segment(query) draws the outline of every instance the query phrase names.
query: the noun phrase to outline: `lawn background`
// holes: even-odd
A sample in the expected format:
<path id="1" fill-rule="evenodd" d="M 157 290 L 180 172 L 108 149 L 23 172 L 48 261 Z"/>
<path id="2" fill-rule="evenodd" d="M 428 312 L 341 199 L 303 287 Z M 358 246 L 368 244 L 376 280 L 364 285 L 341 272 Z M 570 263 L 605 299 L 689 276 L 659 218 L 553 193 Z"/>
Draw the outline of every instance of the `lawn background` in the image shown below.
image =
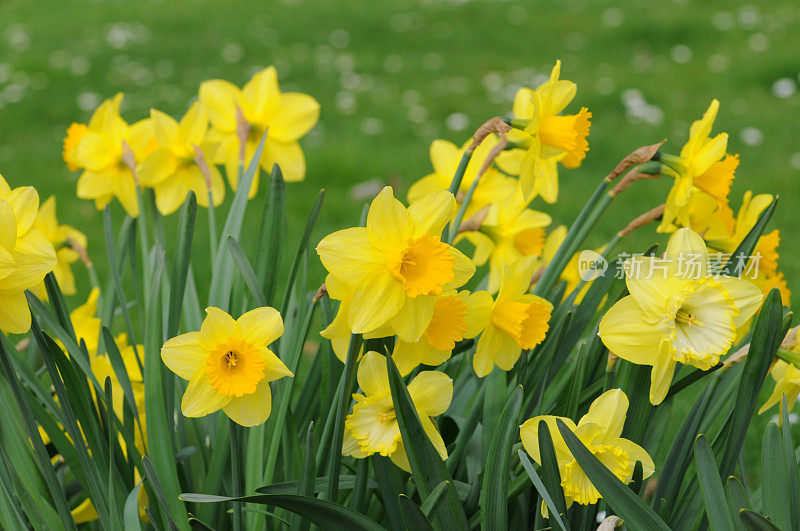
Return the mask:
<path id="1" fill-rule="evenodd" d="M 289 242 L 300 231 L 317 191 L 325 186 L 328 195 L 313 239 L 357 222 L 362 206 L 351 198 L 354 186 L 364 182 L 395 184 L 403 198 L 408 185 L 431 170 L 428 151 L 431 140 L 442 137 L 460 144 L 488 117 L 506 114 L 518 86 L 539 84 L 557 58 L 563 60 L 562 77 L 578 82 L 578 94 L 569 111 L 587 105 L 593 114 L 589 154 L 580 170 L 562 171 L 560 202 L 552 207 L 536 199 L 533 207 L 552 214 L 556 223 L 569 224 L 596 185 L 616 162 L 635 147 L 668 138 L 664 151 L 676 153 L 687 137 L 690 122 L 699 118 L 713 97 L 722 102 L 715 130 L 730 133 L 729 151 L 742 156 L 731 198 L 736 210 L 746 189 L 783 196 L 771 226 L 782 229 L 781 266 L 792 290 L 800 295 L 800 253 L 795 232 L 800 168 L 798 129 L 800 54 L 800 5 L 791 1 L 605 1 L 525 2 L 223 1 L 109 2 L 0 0 L 0 171 L 13 186 L 34 184 L 43 198 L 56 194 L 60 220 L 82 229 L 89 236 L 89 250 L 102 272 L 105 252 L 101 216 L 92 203 L 75 198 L 76 173 L 69 173 L 61 158 L 61 141 L 70 122 L 86 122 L 98 102 L 124 91 L 123 116 L 131 123 L 143 117 L 152 106 L 179 118 L 187 108 L 203 80 L 220 77 L 242 85 L 255 70 L 275 64 L 283 91 L 298 90 L 316 97 L 323 108 L 319 124 L 302 142 L 309 166 L 305 182 L 288 186 Z M 664 201 L 670 181 L 642 181 L 616 201 L 586 245 L 596 248 L 634 217 Z M 651 227 L 634 234 L 627 250 L 640 251 L 666 239 Z M 756 461 L 765 416 L 760 417 L 748 443 L 748 462 Z M 199 212 L 195 254 L 206 253 L 204 213 Z M 256 232 L 261 216 L 252 216 L 245 223 Z M 677 403 L 673 415 L 679 420 L 688 403 Z M 86 294 L 87 278 L 81 273 L 78 287 Z"/>

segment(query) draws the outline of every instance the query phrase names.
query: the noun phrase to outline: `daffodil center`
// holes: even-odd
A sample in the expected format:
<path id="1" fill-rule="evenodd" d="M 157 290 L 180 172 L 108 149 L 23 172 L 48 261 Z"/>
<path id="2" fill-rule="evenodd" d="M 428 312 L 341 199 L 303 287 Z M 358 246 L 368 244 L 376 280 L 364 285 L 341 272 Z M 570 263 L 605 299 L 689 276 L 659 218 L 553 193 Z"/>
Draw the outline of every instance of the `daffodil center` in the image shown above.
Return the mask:
<path id="1" fill-rule="evenodd" d="M 585 139 L 589 132 L 589 113 L 582 109 L 579 114 L 563 116 L 543 116 L 539 126 L 539 132 L 542 143 L 567 152 L 572 155 L 581 157 L 588 148 L 588 144 Z"/>
<path id="2" fill-rule="evenodd" d="M 265 376 L 265 361 L 261 351 L 249 343 L 239 338 L 230 338 L 229 340 L 219 344 L 209 353 L 206 359 L 206 370 L 210 385 L 221 395 L 238 397 L 254 393 L 257 386 Z"/>
<path id="3" fill-rule="evenodd" d="M 521 348 L 530 349 L 534 347 L 543 340 L 549 327 L 550 307 L 544 302 L 537 299 L 529 303 L 506 300 L 499 300 L 495 305 L 492 316 L 492 323 L 514 339 Z"/>
<path id="4" fill-rule="evenodd" d="M 387 261 L 390 273 L 397 279 L 401 281 L 409 297 L 415 297 L 421 295 L 437 295 L 441 294 L 443 286 L 454 279 L 454 270 L 455 260 L 451 253 L 448 245 L 427 234 L 415 239 L 409 240 L 405 248 Z"/>
<path id="5" fill-rule="evenodd" d="M 698 316 L 682 308 L 676 313 L 675 322 L 681 324 L 691 327 L 693 325 L 702 326 L 703 324 L 698 318 Z"/>

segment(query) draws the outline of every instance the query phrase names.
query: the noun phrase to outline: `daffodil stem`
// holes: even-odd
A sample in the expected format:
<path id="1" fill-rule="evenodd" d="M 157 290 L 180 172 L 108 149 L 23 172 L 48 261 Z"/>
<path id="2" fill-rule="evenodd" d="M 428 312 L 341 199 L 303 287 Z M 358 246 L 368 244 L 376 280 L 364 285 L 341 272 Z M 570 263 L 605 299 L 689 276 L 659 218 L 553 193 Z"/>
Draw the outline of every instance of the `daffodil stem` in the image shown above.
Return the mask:
<path id="1" fill-rule="evenodd" d="M 446 244 L 447 243 L 451 245 L 457 234 L 469 204 L 480 181 L 480 175 L 473 182 L 463 199 L 455 217 L 450 226 Z"/>
<path id="2" fill-rule="evenodd" d="M 571 258 L 612 201 L 615 197 L 605 192 L 611 182 L 604 179 L 587 202 L 570 228 L 565 238 L 534 288 L 533 293 L 545 297 L 550 291 Z"/>
<path id="3" fill-rule="evenodd" d="M 213 266 L 215 262 L 217 253 L 217 232 L 215 210 L 211 191 L 209 188 L 208 193 L 208 214 L 209 234 L 210 262 Z"/>
<path id="4" fill-rule="evenodd" d="M 240 436 L 239 429 L 234 421 L 229 420 L 229 424 L 231 467 L 231 477 L 232 481 L 231 488 L 231 494 L 235 497 L 241 496 L 241 482 L 242 474 L 241 465 Z M 234 501 L 232 518 L 233 524 L 233 530 L 238 531 L 241 529 L 242 517 L 242 504 Z"/>
<path id="5" fill-rule="evenodd" d="M 800 368 L 800 354 L 784 348 L 779 348 L 776 354 L 777 358 L 790 364 Z"/>
<path id="6" fill-rule="evenodd" d="M 459 190 L 465 173 L 472 156 L 472 151 L 466 150 L 462 156 L 449 188 L 450 193 L 455 196 Z"/>
<path id="7" fill-rule="evenodd" d="M 358 353 L 361 345 L 361 334 L 351 334 L 349 346 L 344 369 L 344 385 L 339 396 L 330 448 L 328 473 L 328 483 L 325 499 L 335 502 L 338 496 L 339 478 L 344 431 L 345 416 L 349 407 L 353 384 L 356 370 Z"/>

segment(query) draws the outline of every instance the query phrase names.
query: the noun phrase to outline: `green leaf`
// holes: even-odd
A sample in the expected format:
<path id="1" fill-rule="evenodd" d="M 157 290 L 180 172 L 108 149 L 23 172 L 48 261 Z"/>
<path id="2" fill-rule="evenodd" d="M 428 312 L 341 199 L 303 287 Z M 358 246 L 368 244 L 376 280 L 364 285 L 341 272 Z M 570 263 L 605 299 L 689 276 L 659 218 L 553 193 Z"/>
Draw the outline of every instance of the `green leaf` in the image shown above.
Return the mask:
<path id="1" fill-rule="evenodd" d="M 350 509 L 335 503 L 310 497 L 293 494 L 263 494 L 240 497 L 228 497 L 191 493 L 185 493 L 180 496 L 183 501 L 201 503 L 240 502 L 279 507 L 299 515 L 324 529 L 354 529 L 366 531 L 384 531 L 382 527 L 373 520 Z"/>
<path id="2" fill-rule="evenodd" d="M 449 485 L 449 481 L 443 481 L 425 498 L 420 507 L 420 508 L 426 516 L 430 516 L 439 506 L 439 504 L 443 501 Z"/>
<path id="3" fill-rule="evenodd" d="M 183 303 L 190 263 L 196 215 L 197 204 L 194 192 L 189 192 L 181 209 L 178 223 L 177 240 L 175 247 L 176 253 L 174 258 L 169 296 L 169 307 L 167 333 L 167 337 L 174 337 L 178 331 L 181 313 L 181 307 Z"/>
<path id="4" fill-rule="evenodd" d="M 298 492 L 299 488 L 299 481 L 286 481 L 288 482 L 276 483 L 262 486 L 255 489 L 256 492 L 266 494 L 293 494 Z M 339 479 L 340 490 L 350 490 L 354 489 L 356 482 L 356 476 L 352 475 L 341 475 Z M 328 477 L 317 477 L 312 484 L 313 494 L 324 492 L 328 481 Z M 367 484 L 369 488 L 377 488 L 378 484 L 371 480 Z"/>
<path id="5" fill-rule="evenodd" d="M 409 461 L 413 476 L 421 496 L 429 497 L 434 487 L 444 481 L 453 482 L 449 471 L 425 432 L 408 391 L 391 356 L 387 356 L 387 369 L 392 399 L 403 442 Z M 454 485 L 450 485 L 447 491 L 446 499 L 442 504 L 436 514 L 443 529 L 450 530 L 464 530 L 468 528 L 466 516 Z"/>
<path id="6" fill-rule="evenodd" d="M 313 497 L 316 473 L 315 450 L 314 423 L 310 422 L 307 429 L 300 475 L 297 492 L 301 496 Z M 309 526 L 307 521 L 303 521 L 294 523 L 300 531 L 307 530 Z"/>
<path id="7" fill-rule="evenodd" d="M 555 502 L 543 483 L 532 464 L 523 450 L 518 450 L 518 454 L 521 462 L 528 476 L 531 480 L 534 486 L 544 501 L 548 508 L 548 514 L 550 519 L 555 521 L 563 531 L 568 531 L 567 527 L 562 519 Z M 538 507 L 534 507 L 533 510 L 538 512 Z M 559 486 L 558 491 L 562 491 Z M 540 426 L 544 424 L 540 422 Z"/>
<path id="8" fill-rule="evenodd" d="M 750 421 L 754 413 L 759 392 L 783 337 L 782 330 L 783 313 L 780 292 L 774 287 L 767 297 L 755 322 L 748 354 L 745 360 L 740 383 L 736 397 L 730 426 L 719 466 L 721 477 L 727 477 L 733 470 L 742 448 Z"/>
<path id="9" fill-rule="evenodd" d="M 122 272 L 121 266 L 117 260 L 118 254 L 114 239 L 113 232 L 110 206 L 106 206 L 104 213 L 104 227 L 107 251 L 107 256 L 115 293 L 123 316 L 130 343 L 133 345 L 135 350 L 138 343 L 137 336 L 134 331 L 123 289 Z M 133 240 L 135 224 L 131 226 L 131 244 L 135 245 Z M 135 264 L 135 258 L 131 250 L 131 261 Z M 137 275 L 132 270 L 132 276 L 137 280 Z M 69 344 L 65 344 L 69 349 Z"/>
<path id="10" fill-rule="evenodd" d="M 507 529 L 508 523 L 508 490 L 511 454 L 511 447 L 518 434 L 523 392 L 522 386 L 517 386 L 509 397 L 498 418 L 488 450 L 481 491 L 482 521 L 482 529 L 497 530 Z M 505 388 L 505 373 L 498 371 L 502 378 L 501 382 Z"/>
<path id="11" fill-rule="evenodd" d="M 414 531 L 418 530 L 425 531 L 433 531 L 433 527 L 428 519 L 421 509 L 406 495 L 400 494 L 398 497 L 403 519 L 403 529 L 407 531 Z"/>
<path id="12" fill-rule="evenodd" d="M 635 494 L 612 473 L 588 450 L 578 438 L 564 423 L 561 419 L 556 419 L 557 426 L 570 451 L 577 461 L 581 468 L 609 506 L 624 520 L 627 526 L 633 529 L 663 530 L 667 531 L 670 529 L 658 516 L 651 507 Z"/>
<path id="13" fill-rule="evenodd" d="M 780 528 L 775 525 L 766 518 L 759 514 L 751 510 L 746 509 L 742 509 L 739 514 L 742 521 L 748 529 L 755 531 L 780 531 Z"/>
<path id="14" fill-rule="evenodd" d="M 773 214 L 778 202 L 779 196 L 776 195 L 768 207 L 763 210 L 754 226 L 732 254 L 730 258 L 721 271 L 722 274 L 733 276 L 741 276 L 743 270 L 754 251 L 759 239 L 764 232 Z"/>
<path id="15" fill-rule="evenodd" d="M 772 521 L 778 527 L 782 529 L 791 529 L 791 511 L 790 507 L 792 502 L 789 497 L 790 490 L 789 483 L 789 470 L 796 470 L 792 457 L 788 468 L 780 431 L 778 427 L 774 422 L 769 422 L 766 427 L 762 444 L 762 513 Z"/>
<path id="16" fill-rule="evenodd" d="M 550 514 L 566 514 L 566 504 L 561 485 L 561 478 L 551 433 L 546 422 L 541 420 L 537 427 L 537 433 L 539 445 L 543 486 L 551 496 L 551 502 L 554 504 Z"/>
<path id="17" fill-rule="evenodd" d="M 735 527 L 740 530 L 745 528 L 739 516 L 741 509 L 751 509 L 747 494 L 740 480 L 733 476 L 729 476 L 725 484 L 725 490 L 729 508 L 732 516 Z"/>
<path id="18" fill-rule="evenodd" d="M 170 529 L 179 529 L 176 522 L 171 515 L 170 506 L 158 476 L 149 459 L 145 456 L 142 460 L 142 469 L 150 487 L 156 498 L 156 500 L 164 512 L 167 516 Z"/>
<path id="19" fill-rule="evenodd" d="M 587 359 L 587 351 L 588 347 L 586 341 L 582 341 L 579 346 L 576 355 L 576 359 L 572 376 L 566 417 L 571 418 L 576 418 L 581 401 L 581 392 L 585 378 Z"/>
<path id="20" fill-rule="evenodd" d="M 255 272 L 236 238 L 229 236 L 227 242 L 230 252 L 239 271 L 251 295 L 259 307 L 267 306 L 267 302 L 257 280 Z"/>
<path id="21" fill-rule="evenodd" d="M 498 425 L 500 415 L 507 398 L 507 391 L 506 372 L 496 366 L 483 380 L 483 391 L 482 440 L 482 458 L 481 462 L 486 468 L 489 451 L 494 434 Z"/>
<path id="22" fill-rule="evenodd" d="M 285 315 L 288 310 L 291 294 L 300 264 L 306 251 L 311 234 L 321 209 L 325 194 L 324 189 L 319 192 L 310 212 L 307 222 L 296 253 L 295 259 L 289 272 L 289 276 L 287 280 L 282 305 L 282 315 Z"/>
<path id="23" fill-rule="evenodd" d="M 250 188 L 255 175 L 260 166 L 260 161 L 268 131 L 265 132 L 246 170 L 239 181 L 221 236 L 220 243 L 214 263 L 209 296 L 209 305 L 218 307 L 228 311 L 230 295 L 233 281 L 233 259 L 225 242 L 229 235 L 239 239 L 244 218 Z"/>
<path id="24" fill-rule="evenodd" d="M 790 515 L 790 524 L 788 527 L 794 529 L 800 529 L 800 485 L 798 479 L 798 467 L 795 458 L 795 452 L 791 434 L 791 425 L 789 421 L 787 402 L 786 395 L 783 395 L 781 405 L 781 431 L 783 447 L 783 467 L 787 476 L 788 491 L 787 493 Z"/>
<path id="25" fill-rule="evenodd" d="M 139 481 L 130 492 L 126 499 L 124 507 L 124 529 L 127 531 L 136 531 L 141 530 L 141 527 L 139 515 L 139 506 L 138 502 L 139 494 L 142 485 L 142 481 Z"/>
<path id="26" fill-rule="evenodd" d="M 281 259 L 281 251 L 282 243 L 285 238 L 286 222 L 286 212 L 285 186 L 280 168 L 275 163 L 270 177 L 265 208 L 263 212 L 259 237 L 259 243 L 255 263 L 258 279 L 268 304 L 275 306 L 274 295 L 275 282 Z"/>
<path id="27" fill-rule="evenodd" d="M 713 530 L 727 531 L 734 528 L 733 520 L 728 509 L 728 505 L 712 449 L 704 435 L 699 435 L 695 442 L 695 457 L 698 479 L 703 500 L 710 527 Z"/>

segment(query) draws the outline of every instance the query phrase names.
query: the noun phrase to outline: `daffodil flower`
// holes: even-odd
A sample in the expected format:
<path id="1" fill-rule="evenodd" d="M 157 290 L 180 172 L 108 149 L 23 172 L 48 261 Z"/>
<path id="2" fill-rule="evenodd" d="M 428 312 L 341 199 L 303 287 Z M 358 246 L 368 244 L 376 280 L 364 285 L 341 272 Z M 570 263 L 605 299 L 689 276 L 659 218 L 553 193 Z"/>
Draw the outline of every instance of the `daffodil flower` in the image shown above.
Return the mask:
<path id="1" fill-rule="evenodd" d="M 662 173 L 676 179 L 670 191 L 665 206 L 665 210 L 658 231 L 669 232 L 672 225 L 695 228 L 691 226 L 690 201 L 693 190 L 701 190 L 723 204 L 727 204 L 727 198 L 738 162 L 738 155 L 726 155 L 728 135 L 722 132 L 710 139 L 711 130 L 719 108 L 719 102 L 715 98 L 701 119 L 693 123 L 690 129 L 690 138 L 683 147 L 679 157 L 670 156 L 665 153 L 662 157 Z"/>
<path id="2" fill-rule="evenodd" d="M 357 393 L 353 395 L 356 402 L 353 408 L 353 412 L 346 417 L 343 454 L 361 458 L 377 453 L 383 456 L 388 456 L 399 468 L 411 473 L 410 465 L 404 447 L 391 395 L 385 357 L 377 352 L 370 351 L 365 354 L 358 367 L 357 378 L 362 394 Z M 435 371 L 422 371 L 408 384 L 408 390 L 426 434 L 443 460 L 447 458 L 447 451 L 443 440 L 432 419 L 446 411 L 451 403 L 453 392 L 452 380 L 444 373 Z"/>
<path id="3" fill-rule="evenodd" d="M 151 110 L 151 121 L 158 148 L 143 161 L 136 173 L 142 185 L 154 189 L 157 209 L 164 215 L 171 214 L 181 206 L 190 191 L 194 192 L 199 205 L 208 207 L 210 194 L 214 205 L 218 206 L 224 200 L 225 186 L 219 171 L 213 163 L 213 159 L 217 146 L 207 140 L 208 122 L 207 114 L 199 103 L 195 102 L 189 109 L 179 123 L 168 115 L 156 110 Z M 203 168 L 198 163 L 198 156 L 203 158 Z"/>
<path id="4" fill-rule="evenodd" d="M 473 360 L 473 367 L 479 378 L 490 374 L 495 364 L 504 371 L 510 371 L 519 358 L 523 349 L 531 349 L 543 341 L 549 327 L 549 321 L 553 307 L 549 301 L 528 292 L 537 263 L 535 257 L 524 257 L 509 265 L 504 267 L 499 291 L 496 300 L 487 291 L 479 291 L 472 294 L 475 299 L 474 308 L 468 318 L 471 324 L 483 330 L 477 345 Z"/>
<path id="5" fill-rule="evenodd" d="M 225 165 L 227 178 L 235 192 L 237 188 L 240 166 L 249 163 L 266 130 L 268 133 L 260 163 L 266 171 L 270 171 L 275 163 L 279 165 L 286 181 L 299 181 L 304 178 L 306 169 L 305 157 L 298 142 L 317 122 L 319 115 L 319 103 L 310 96 L 299 93 L 282 93 L 279 89 L 276 70 L 271 66 L 254 75 L 250 81 L 241 89 L 224 80 L 212 80 L 202 83 L 199 90 L 199 99 L 209 116 L 213 127 L 208 140 L 220 143 L 215 162 Z M 254 196 L 258 188 L 258 171 L 253 180 L 249 196 Z M 246 127 L 246 142 L 242 147 L 239 137 L 241 126 Z"/>
<path id="6" fill-rule="evenodd" d="M 92 115 L 87 129 L 70 127 L 65 145 L 66 162 L 69 166 L 84 169 L 77 183 L 77 194 L 80 199 L 94 199 L 97 208 L 102 210 L 114 197 L 118 199 L 130 217 L 138 217 L 139 207 L 136 191 L 137 184 L 131 166 L 140 163 L 153 149 L 153 133 L 149 118 L 129 126 L 121 117 L 119 111 L 123 95 L 118 93 L 113 99 L 104 101 Z M 70 134 L 77 136 L 70 140 Z"/>
<path id="7" fill-rule="evenodd" d="M 800 370 L 794 365 L 782 360 L 777 360 L 769 372 L 775 381 L 775 386 L 772 393 L 764 404 L 759 410 L 760 415 L 772 407 L 780 404 L 785 395 L 788 409 L 790 412 L 794 407 L 800 394 Z"/>
<path id="8" fill-rule="evenodd" d="M 514 100 L 512 125 L 517 124 L 523 128 L 521 132 L 515 129 L 508 138 L 520 148 L 498 158 L 498 164 L 502 170 L 519 175 L 520 184 L 525 197 L 530 198 L 540 195 L 547 203 L 554 203 L 558 196 L 558 162 L 568 168 L 579 167 L 589 148 L 587 138 L 590 128 L 591 113 L 584 107 L 575 115 L 559 115 L 574 98 L 577 91 L 577 84 L 560 78 L 561 61 L 557 61 L 551 73 L 550 79 L 534 90 L 523 88 L 518 91 Z"/>
<path id="9" fill-rule="evenodd" d="M 462 286 L 474 273 L 475 267 L 471 260 L 453 247 L 441 241 L 442 230 L 455 213 L 455 199 L 447 192 L 434 193 L 414 203 L 407 210 L 393 195 L 391 187 L 385 187 L 373 201 L 368 212 L 366 227 L 355 227 L 336 232 L 324 238 L 316 248 L 325 269 L 344 283 L 355 287 L 349 302 L 348 325 L 353 333 L 369 333 L 388 322 L 402 340 L 415 342 L 424 332 L 433 316 L 434 298 L 444 291 Z"/>
<path id="10" fill-rule="evenodd" d="M 33 187 L 19 187 L 12 190 L 4 179 L 0 175 L 0 330 L 9 333 L 20 334 L 28 331 L 31 324 L 31 317 L 24 291 L 39 286 L 47 273 L 53 270 L 57 263 L 56 251 L 46 237 L 34 226 L 39 206 L 39 195 Z"/>
<path id="11" fill-rule="evenodd" d="M 180 377 L 190 381 L 181 402 L 182 413 L 188 417 L 202 417 L 222 409 L 224 413 L 236 423 L 249 428 L 266 422 L 271 410 L 271 399 L 270 382 L 293 374 L 267 346 L 283 335 L 283 322 L 278 312 L 274 308 L 264 307 L 251 310 L 235 320 L 230 315 L 216 307 L 209 307 L 199 332 L 190 332 L 168 340 L 161 349 L 161 357 L 167 367 Z"/>
<path id="12" fill-rule="evenodd" d="M 619 301 L 604 315 L 599 326 L 599 336 L 612 353 L 632 363 L 652 366 L 651 376 L 650 401 L 656 405 L 662 402 L 668 392 L 677 362 L 706 370 L 711 368 L 733 345 L 738 327 L 745 323 L 759 308 L 763 296 L 757 286 L 743 279 L 723 275 L 713 276 L 709 270 L 709 258 L 706 246 L 701 237 L 689 229 L 679 229 L 670 239 L 664 258 L 637 256 L 626 262 L 626 281 L 630 294 Z"/>
<path id="13" fill-rule="evenodd" d="M 430 158 L 434 171 L 411 185 L 408 192 L 408 202 L 413 203 L 434 192 L 448 190 L 463 156 L 472 140 L 468 141 L 460 148 L 446 140 L 437 139 L 433 141 L 430 147 Z M 519 188 L 516 179 L 504 175 L 491 165 L 481 177 L 466 208 L 463 220 L 467 220 L 485 208 L 489 219 L 514 197 Z M 474 150 L 463 176 L 461 184 L 455 199 L 460 203 L 473 184 L 481 167 L 498 141 L 497 137 L 489 136 Z"/>
<path id="14" fill-rule="evenodd" d="M 33 226 L 40 231 L 54 247 L 56 251 L 57 263 L 53 270 L 54 275 L 62 292 L 66 295 L 72 295 L 77 292 L 74 275 L 70 266 L 81 257 L 71 244 L 75 243 L 85 249 L 87 245 L 87 239 L 84 233 L 68 225 L 59 224 L 56 213 L 56 196 L 51 196 L 40 206 Z M 46 296 L 45 285 L 41 284 L 33 291 L 41 298 Z"/>
<path id="15" fill-rule="evenodd" d="M 621 436 L 629 403 L 625 394 L 619 389 L 612 389 L 599 396 L 591 405 L 588 412 L 579 421 L 577 425 L 570 418 L 551 416 L 540 416 L 529 419 L 520 428 L 522 444 L 526 451 L 537 463 L 541 463 L 538 433 L 540 421 L 545 421 L 549 429 L 553 442 L 565 500 L 568 509 L 573 503 L 588 505 L 597 503 L 601 496 L 570 451 L 557 427 L 556 419 L 560 418 L 598 460 L 624 483 L 630 482 L 637 461 L 642 462 L 643 478 L 653 475 L 655 469 L 653 460 L 641 446 Z"/>
<path id="16" fill-rule="evenodd" d="M 521 192 L 517 192 L 516 199 L 500 209 L 493 220 L 486 220 L 479 230 L 462 232 L 459 236 L 471 242 L 475 248 L 473 259 L 477 267 L 485 264 L 489 260 L 490 270 L 488 289 L 489 293 L 496 293 L 500 287 L 501 273 L 504 266 L 508 265 L 525 256 L 541 257 L 545 244 L 545 228 L 553 221 L 549 215 L 527 208 L 526 203 L 521 196 Z"/>

